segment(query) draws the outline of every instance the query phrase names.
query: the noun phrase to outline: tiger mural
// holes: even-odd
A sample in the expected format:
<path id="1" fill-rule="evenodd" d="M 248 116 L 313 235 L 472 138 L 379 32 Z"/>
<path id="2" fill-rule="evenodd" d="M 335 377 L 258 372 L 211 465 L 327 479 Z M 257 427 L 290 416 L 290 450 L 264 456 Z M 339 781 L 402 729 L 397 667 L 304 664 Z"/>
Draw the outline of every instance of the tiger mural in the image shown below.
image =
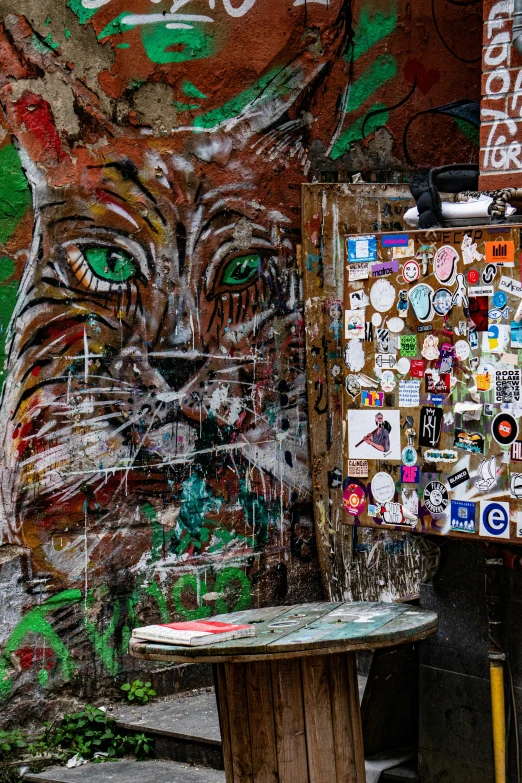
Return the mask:
<path id="1" fill-rule="evenodd" d="M 317 9 L 321 46 L 302 31 L 306 5 L 295 4 L 290 39 L 279 53 L 277 73 L 237 115 L 210 129 L 179 127 L 158 135 L 146 124 L 120 123 L 105 112 L 96 96 L 56 52 L 40 44 L 26 17 L 11 15 L 3 20 L 0 38 L 0 101 L 3 127 L 18 150 L 33 198 L 33 227 L 8 336 L 5 383 L 0 412 L 2 446 L 0 526 L 2 541 L 23 548 L 31 578 L 42 577 L 49 589 L 78 583 L 86 590 L 104 581 L 108 570 L 135 572 L 149 568 L 154 529 L 162 534 L 162 560 L 201 562 L 216 549 L 216 529 L 228 531 L 221 555 L 256 550 L 261 544 L 279 553 L 287 545 L 292 508 L 305 509 L 310 500 L 301 285 L 295 247 L 299 240 L 298 186 L 308 176 L 313 139 L 335 140 L 346 97 L 350 20 L 348 3 L 337 0 Z M 82 130 L 75 138 L 62 132 L 42 88 L 42 74 L 50 74 L 69 90 Z M 190 515 L 183 508 L 186 487 L 194 486 Z M 274 511 L 268 524 L 261 513 L 268 503 Z M 194 544 L 187 551 L 178 547 L 187 536 Z M 212 533 L 199 535 L 209 519 Z"/>

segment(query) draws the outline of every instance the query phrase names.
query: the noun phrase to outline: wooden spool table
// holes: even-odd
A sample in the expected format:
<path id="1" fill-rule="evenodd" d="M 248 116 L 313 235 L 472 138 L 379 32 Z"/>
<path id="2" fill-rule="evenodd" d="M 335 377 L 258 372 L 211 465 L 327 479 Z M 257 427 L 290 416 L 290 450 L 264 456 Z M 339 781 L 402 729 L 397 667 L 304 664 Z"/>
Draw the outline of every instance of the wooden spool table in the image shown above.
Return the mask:
<path id="1" fill-rule="evenodd" d="M 182 663 L 213 663 L 227 783 L 365 783 L 365 772 L 356 664 L 356 651 L 399 645 L 423 639 L 437 630 L 437 614 L 410 605 L 363 602 L 348 603 L 321 603 L 248 610 L 211 618 L 224 622 L 256 624 L 256 637 L 196 647 L 181 647 L 135 641 L 131 643 L 131 655 L 142 659 Z"/>

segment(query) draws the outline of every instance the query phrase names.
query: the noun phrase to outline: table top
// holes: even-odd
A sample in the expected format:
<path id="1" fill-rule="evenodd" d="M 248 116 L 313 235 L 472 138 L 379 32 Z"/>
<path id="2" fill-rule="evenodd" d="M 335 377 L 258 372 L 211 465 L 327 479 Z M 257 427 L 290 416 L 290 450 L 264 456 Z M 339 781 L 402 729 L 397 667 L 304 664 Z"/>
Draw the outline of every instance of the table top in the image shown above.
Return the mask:
<path id="1" fill-rule="evenodd" d="M 254 624 L 257 636 L 192 647 L 173 646 L 137 640 L 131 641 L 130 652 L 134 657 L 160 661 L 194 663 L 242 662 L 330 654 L 398 645 L 422 639 L 437 631 L 438 619 L 434 612 L 406 604 L 366 602 L 323 602 L 307 604 L 253 609 L 212 617 L 213 621 Z"/>

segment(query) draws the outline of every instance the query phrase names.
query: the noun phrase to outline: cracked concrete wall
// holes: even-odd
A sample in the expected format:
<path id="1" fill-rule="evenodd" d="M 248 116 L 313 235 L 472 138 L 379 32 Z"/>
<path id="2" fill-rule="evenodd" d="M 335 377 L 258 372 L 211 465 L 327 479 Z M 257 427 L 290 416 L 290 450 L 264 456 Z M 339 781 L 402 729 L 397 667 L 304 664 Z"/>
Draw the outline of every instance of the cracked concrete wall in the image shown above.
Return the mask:
<path id="1" fill-rule="evenodd" d="M 480 71 L 472 61 L 480 46 L 481 20 L 476 6 L 463 8 L 441 0 L 435 22 L 424 5 L 391 0 L 375 2 L 274 3 L 270 0 L 151 2 L 147 0 L 0 0 L 0 345 L 3 391 L 0 407 L 0 696 L 4 722 L 24 722 L 75 699 L 110 693 L 137 668 L 126 652 L 133 625 L 176 617 L 192 619 L 253 606 L 314 600 L 322 597 L 311 504 L 304 363 L 303 296 L 299 265 L 301 182 L 358 171 L 406 171 L 413 167 L 477 158 L 472 102 L 478 95 Z M 449 115 L 439 107 L 466 97 Z"/>

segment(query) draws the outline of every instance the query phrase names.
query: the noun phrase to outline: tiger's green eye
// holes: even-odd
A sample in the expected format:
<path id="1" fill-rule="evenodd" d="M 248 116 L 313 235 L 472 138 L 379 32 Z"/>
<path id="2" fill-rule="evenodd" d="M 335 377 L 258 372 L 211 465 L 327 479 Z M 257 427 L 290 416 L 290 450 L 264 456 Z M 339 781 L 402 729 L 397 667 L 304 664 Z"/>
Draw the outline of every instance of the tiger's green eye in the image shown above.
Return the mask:
<path id="1" fill-rule="evenodd" d="M 225 285 L 235 286 L 244 285 L 252 280 L 259 273 L 261 265 L 261 257 L 257 253 L 248 255 L 237 257 L 228 263 L 223 273 L 222 284 Z"/>
<path id="2" fill-rule="evenodd" d="M 91 247 L 82 251 L 89 265 L 96 276 L 104 280 L 115 282 L 124 282 L 135 276 L 137 269 L 131 255 L 121 248 L 103 247 Z"/>

